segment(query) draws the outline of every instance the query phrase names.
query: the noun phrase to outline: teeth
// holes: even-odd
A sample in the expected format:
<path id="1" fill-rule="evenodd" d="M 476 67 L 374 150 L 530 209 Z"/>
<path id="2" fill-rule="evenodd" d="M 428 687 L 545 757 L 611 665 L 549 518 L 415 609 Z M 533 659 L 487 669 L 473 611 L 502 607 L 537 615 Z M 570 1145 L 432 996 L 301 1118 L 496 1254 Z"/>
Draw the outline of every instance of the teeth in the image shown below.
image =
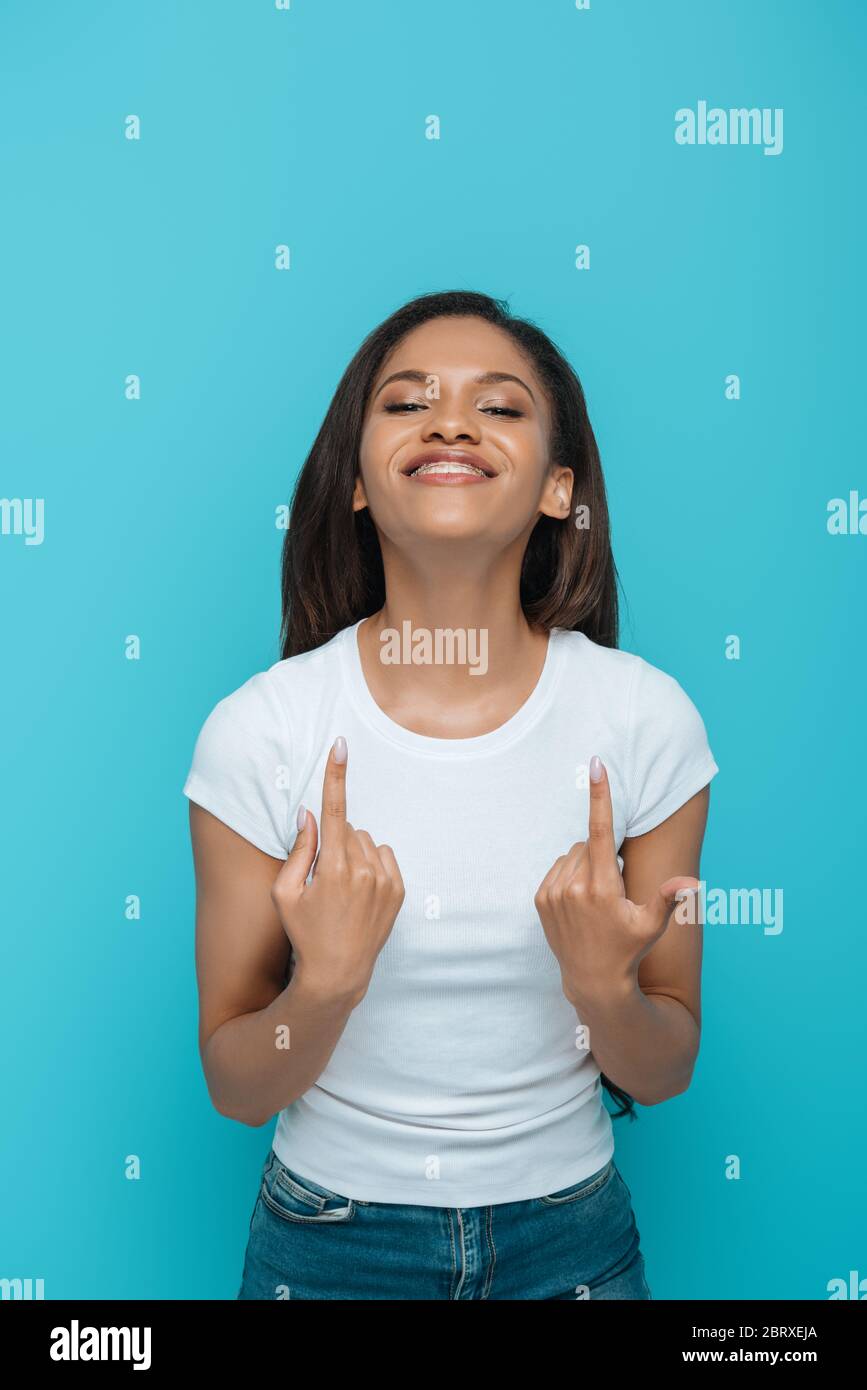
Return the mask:
<path id="1" fill-rule="evenodd" d="M 424 464 L 411 472 L 410 476 L 416 476 L 420 474 L 429 472 L 446 473 L 463 473 L 476 474 L 484 477 L 488 476 L 483 470 L 474 466 L 462 463 L 443 461 L 436 461 Z"/>

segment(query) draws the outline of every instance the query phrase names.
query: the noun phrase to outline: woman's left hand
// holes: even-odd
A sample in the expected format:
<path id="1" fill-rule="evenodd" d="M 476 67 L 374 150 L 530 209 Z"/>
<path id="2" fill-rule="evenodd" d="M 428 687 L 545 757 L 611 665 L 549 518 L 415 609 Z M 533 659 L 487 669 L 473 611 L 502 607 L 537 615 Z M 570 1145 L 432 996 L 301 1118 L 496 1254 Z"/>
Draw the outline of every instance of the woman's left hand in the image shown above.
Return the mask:
<path id="1" fill-rule="evenodd" d="M 590 763 L 589 840 L 575 843 L 568 852 L 557 859 L 538 888 L 534 901 L 550 947 L 560 963 L 564 994 L 577 1008 L 582 1000 L 605 1000 L 637 988 L 638 963 L 664 932 L 682 891 L 701 887 L 694 877 L 676 877 L 666 880 L 649 902 L 639 905 L 628 901 L 617 858 L 610 791 L 606 769 L 597 756 Z"/>

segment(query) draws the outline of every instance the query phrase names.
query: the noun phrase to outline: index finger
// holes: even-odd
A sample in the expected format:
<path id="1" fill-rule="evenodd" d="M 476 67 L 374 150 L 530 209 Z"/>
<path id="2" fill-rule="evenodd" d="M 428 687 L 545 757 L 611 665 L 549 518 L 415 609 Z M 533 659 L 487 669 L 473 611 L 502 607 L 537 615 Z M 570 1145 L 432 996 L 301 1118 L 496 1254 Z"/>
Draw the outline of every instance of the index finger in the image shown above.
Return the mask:
<path id="1" fill-rule="evenodd" d="M 590 763 L 590 793 L 588 849 L 593 873 L 604 872 L 616 863 L 617 857 L 614 839 L 613 812 L 607 770 L 599 757 L 594 755 Z"/>
<path id="2" fill-rule="evenodd" d="M 346 789 L 347 746 L 345 738 L 339 736 L 329 752 L 324 774 L 320 826 L 320 852 L 342 847 L 345 841 L 346 827 Z"/>

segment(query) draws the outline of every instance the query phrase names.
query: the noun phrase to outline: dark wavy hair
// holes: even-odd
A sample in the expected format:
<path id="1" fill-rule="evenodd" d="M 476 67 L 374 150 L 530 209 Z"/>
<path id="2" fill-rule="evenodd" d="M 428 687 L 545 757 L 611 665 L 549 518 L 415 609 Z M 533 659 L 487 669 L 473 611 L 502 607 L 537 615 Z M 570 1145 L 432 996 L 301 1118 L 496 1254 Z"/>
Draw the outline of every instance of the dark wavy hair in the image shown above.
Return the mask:
<path id="1" fill-rule="evenodd" d="M 345 628 L 381 610 L 386 597 L 380 542 L 368 510 L 353 511 L 352 498 L 358 472 L 362 425 L 373 384 L 387 356 L 411 330 L 434 318 L 474 315 L 509 335 L 532 365 L 547 392 L 552 409 L 550 464 L 573 469 L 572 504 L 588 506 L 593 525 L 585 529 L 542 515 L 529 538 L 520 576 L 520 598 L 528 623 L 541 630 L 559 628 L 580 631 L 600 645 L 618 646 L 618 578 L 612 552 L 606 493 L 598 450 L 579 377 L 549 337 L 532 322 L 512 315 L 505 301 L 469 290 L 428 293 L 405 303 L 368 334 L 347 366 L 296 482 L 283 549 L 281 581 L 282 601 L 281 654 L 283 659 L 321 646 Z M 602 1083 L 621 1108 L 614 1114 L 634 1116 L 634 1099 L 602 1075 Z"/>

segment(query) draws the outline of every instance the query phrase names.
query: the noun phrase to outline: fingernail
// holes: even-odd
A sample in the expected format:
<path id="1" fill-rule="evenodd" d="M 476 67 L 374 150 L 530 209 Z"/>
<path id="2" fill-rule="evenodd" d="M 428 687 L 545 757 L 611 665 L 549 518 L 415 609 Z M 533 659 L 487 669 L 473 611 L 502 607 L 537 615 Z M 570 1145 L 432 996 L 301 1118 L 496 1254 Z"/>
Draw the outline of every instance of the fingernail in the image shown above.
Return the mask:
<path id="1" fill-rule="evenodd" d="M 296 828 L 299 833 L 304 830 L 306 822 L 306 808 L 303 804 L 299 806 L 296 818 Z"/>
<path id="2" fill-rule="evenodd" d="M 598 755 L 594 755 L 590 760 L 589 769 L 589 773 L 591 781 L 598 782 L 602 779 L 603 771 L 603 765 Z"/>
<path id="3" fill-rule="evenodd" d="M 334 757 L 334 761 L 339 764 L 345 763 L 347 758 L 347 748 L 346 739 L 342 736 L 338 736 L 335 741 L 333 747 Z"/>

